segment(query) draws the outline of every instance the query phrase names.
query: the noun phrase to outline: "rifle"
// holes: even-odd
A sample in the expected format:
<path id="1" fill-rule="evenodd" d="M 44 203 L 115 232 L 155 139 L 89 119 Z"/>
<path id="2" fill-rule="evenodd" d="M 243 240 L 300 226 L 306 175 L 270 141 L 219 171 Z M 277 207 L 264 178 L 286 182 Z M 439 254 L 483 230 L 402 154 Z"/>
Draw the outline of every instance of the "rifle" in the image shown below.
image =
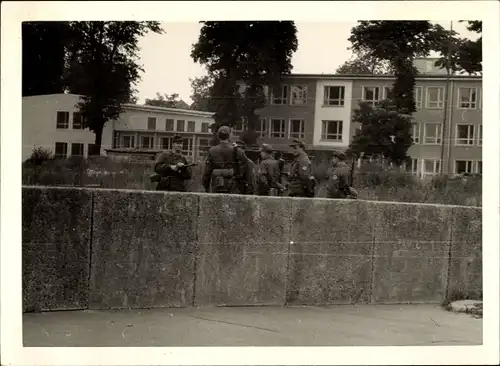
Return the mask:
<path id="1" fill-rule="evenodd" d="M 161 175 L 157 173 L 154 173 L 150 175 L 150 182 L 153 183 L 159 183 L 162 177 Z M 192 163 L 184 165 L 182 167 L 174 169 L 172 170 L 176 171 L 183 168 L 195 166 L 198 165 L 195 163 Z"/>

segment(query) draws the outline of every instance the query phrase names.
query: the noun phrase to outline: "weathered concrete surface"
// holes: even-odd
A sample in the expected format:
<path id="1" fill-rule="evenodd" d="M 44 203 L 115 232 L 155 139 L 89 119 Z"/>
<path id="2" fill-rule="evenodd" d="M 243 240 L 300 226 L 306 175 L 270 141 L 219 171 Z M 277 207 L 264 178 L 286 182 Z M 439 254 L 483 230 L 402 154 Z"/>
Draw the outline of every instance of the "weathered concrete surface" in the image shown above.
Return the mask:
<path id="1" fill-rule="evenodd" d="M 378 202 L 379 214 L 375 232 L 374 268 L 373 287 L 373 302 L 380 303 L 424 302 L 439 303 L 445 298 L 449 256 L 450 236 L 451 208 L 443 205 L 427 205 Z"/>
<path id="2" fill-rule="evenodd" d="M 446 311 L 434 305 L 369 305 L 347 306 L 281 308 L 277 307 L 156 309 L 140 311 L 90 311 L 23 314 L 23 342 L 25 347 L 56 346 L 112 347 L 129 346 L 139 347 L 158 346 L 170 347 L 181 346 L 413 346 L 482 345 L 482 320 Z"/>
<path id="3" fill-rule="evenodd" d="M 197 244 L 196 237 L 198 196 L 187 194 L 166 194 L 159 192 L 118 191 L 110 190 L 96 190 L 94 198 L 94 207 L 90 307 L 94 309 L 109 308 L 136 308 L 170 306 L 182 307 L 192 304 L 194 277 L 194 261 Z"/>
<path id="4" fill-rule="evenodd" d="M 370 301 L 371 295 L 372 267 L 373 215 L 373 204 L 368 202 L 348 200 L 304 199 L 294 199 L 292 206 L 292 222 L 291 226 L 293 243 L 290 248 L 287 294 L 287 303 L 298 304 L 324 304 L 365 303 Z"/>
<path id="5" fill-rule="evenodd" d="M 90 223 L 92 200 L 90 192 L 86 190 L 22 187 L 22 223 L 23 311 L 35 311 L 69 309 L 87 309 L 89 293 L 88 285 L 89 269 L 90 235 Z"/>
<path id="6" fill-rule="evenodd" d="M 267 197 L 236 196 L 218 195 L 213 194 L 200 196 L 198 238 L 200 247 L 197 263 L 195 305 L 255 305 L 284 304 L 286 273 L 287 251 L 289 240 L 290 225 L 289 214 L 290 200 Z"/>
<path id="7" fill-rule="evenodd" d="M 470 296 L 482 297 L 482 210 L 478 208 L 457 207 L 453 209 L 451 258 L 448 291 L 448 296 L 451 298 L 459 292 L 463 292 Z"/>

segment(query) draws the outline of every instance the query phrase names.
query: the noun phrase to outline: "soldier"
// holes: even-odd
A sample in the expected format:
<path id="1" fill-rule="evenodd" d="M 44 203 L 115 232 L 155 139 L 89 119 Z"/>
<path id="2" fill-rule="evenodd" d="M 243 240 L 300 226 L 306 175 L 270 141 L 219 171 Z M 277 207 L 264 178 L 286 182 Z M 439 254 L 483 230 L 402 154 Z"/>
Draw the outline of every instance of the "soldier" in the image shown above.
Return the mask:
<path id="1" fill-rule="evenodd" d="M 349 181 L 350 169 L 346 163 L 347 157 L 345 153 L 341 151 L 334 151 L 332 158 L 333 171 L 329 179 L 327 186 L 327 198 L 357 198 L 357 192 L 350 186 Z"/>
<path id="2" fill-rule="evenodd" d="M 242 140 L 238 140 L 233 144 L 236 146 L 245 154 L 246 160 L 247 168 L 240 181 L 238 181 L 236 185 L 236 189 L 237 193 L 250 195 L 254 194 L 255 190 L 255 164 L 252 160 L 247 157 L 245 153 L 246 145 Z"/>
<path id="3" fill-rule="evenodd" d="M 291 166 L 289 180 L 290 188 L 289 197 L 314 197 L 314 177 L 312 177 L 312 171 L 311 162 L 305 151 L 305 143 L 299 140 L 294 140 L 290 146 L 294 149 L 293 152 L 295 156 Z"/>
<path id="4" fill-rule="evenodd" d="M 258 187 L 258 195 L 263 196 L 270 196 L 270 190 L 273 188 L 277 189 L 277 191 L 281 193 L 285 190 L 284 186 L 280 183 L 281 173 L 279 167 L 279 162 L 273 158 L 273 150 L 270 144 L 263 144 L 260 150 L 261 159 L 261 163 L 259 168 L 257 181 Z"/>
<path id="5" fill-rule="evenodd" d="M 231 133 L 230 127 L 223 126 L 218 129 L 218 137 L 220 141 L 219 145 L 214 146 L 209 149 L 202 180 L 206 192 L 221 193 L 232 193 L 235 189 L 235 183 L 242 180 L 247 168 L 247 159 L 243 151 L 230 143 L 229 140 Z"/>
<path id="6" fill-rule="evenodd" d="M 156 190 L 163 191 L 171 191 L 186 192 L 186 183 L 191 177 L 191 170 L 186 159 L 181 153 L 183 144 L 181 136 L 174 136 L 172 139 L 172 150 L 160 153 L 155 161 L 154 172 L 160 175 L 160 180 L 157 185 Z"/>

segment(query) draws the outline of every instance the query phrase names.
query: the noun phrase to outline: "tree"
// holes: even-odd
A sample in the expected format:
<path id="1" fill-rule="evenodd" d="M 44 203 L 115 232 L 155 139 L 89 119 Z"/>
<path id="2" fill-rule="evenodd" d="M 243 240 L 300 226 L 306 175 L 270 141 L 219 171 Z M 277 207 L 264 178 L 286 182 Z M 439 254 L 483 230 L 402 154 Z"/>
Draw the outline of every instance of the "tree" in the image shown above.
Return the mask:
<path id="1" fill-rule="evenodd" d="M 397 165 L 404 163 L 407 158 L 406 152 L 412 144 L 412 137 L 410 132 L 411 120 L 409 116 L 405 116 L 398 112 L 395 106 L 391 101 L 385 100 L 373 107 L 365 102 L 361 102 L 359 108 L 354 112 L 353 121 L 361 124 L 361 129 L 357 130 L 349 148 L 349 153 L 353 153 L 359 157 L 362 152 L 367 156 L 372 156 L 381 155 L 389 159 Z"/>
<path id="2" fill-rule="evenodd" d="M 393 71 L 389 62 L 385 60 L 379 60 L 369 55 L 365 54 L 355 54 L 350 60 L 346 61 L 343 65 L 339 66 L 335 72 L 335 74 L 341 75 L 354 74 L 362 75 L 366 74 L 375 75 L 384 75 L 393 74 Z"/>
<path id="3" fill-rule="evenodd" d="M 210 98 L 211 88 L 213 87 L 215 80 L 214 75 L 209 74 L 198 78 L 189 79 L 191 84 L 192 92 L 191 98 L 193 102 L 190 107 L 191 109 L 196 110 L 202 111 L 213 112 L 211 109 Z"/>
<path id="4" fill-rule="evenodd" d="M 146 99 L 145 104 L 148 105 L 162 107 L 171 108 L 184 109 L 188 109 L 190 108 L 188 104 L 182 100 L 179 99 L 179 94 L 175 93 L 170 95 L 166 94 L 162 95 L 160 93 L 156 93 L 156 99 Z"/>
<path id="5" fill-rule="evenodd" d="M 459 38 L 455 32 L 449 38 L 439 51 L 442 56 L 436 63 L 437 66 L 448 68 L 453 73 L 466 73 L 471 74 L 482 73 L 482 21 L 468 21 L 467 29 L 480 35 L 476 41 L 464 38 Z"/>
<path id="6" fill-rule="evenodd" d="M 278 85 L 282 74 L 289 74 L 292 68 L 291 57 L 297 48 L 296 28 L 294 22 L 286 21 L 221 21 L 219 22 L 203 22 L 198 41 L 193 47 L 191 55 L 194 61 L 206 66 L 209 73 L 214 80 L 210 93 L 211 101 L 211 109 L 215 112 L 216 128 L 223 124 L 233 125 L 245 116 L 251 140 L 256 140 L 254 132 L 258 119 L 254 111 L 265 106 L 264 85 L 272 86 Z M 247 88 L 240 94 L 238 83 L 243 83 Z"/>
<path id="7" fill-rule="evenodd" d="M 22 95 L 25 96 L 49 94 L 55 94 L 64 92 L 64 83 L 63 78 L 65 63 L 65 47 L 67 43 L 68 31 L 68 22 L 40 22 L 22 22 Z"/>
<path id="8" fill-rule="evenodd" d="M 151 31 L 159 34 L 164 33 L 157 22 L 140 22 L 132 21 L 120 22 L 84 21 L 82 22 L 70 22 L 70 39 L 67 50 L 67 66 L 65 79 L 70 92 L 83 95 L 78 106 L 84 117 L 84 125 L 96 134 L 95 143 L 100 150 L 102 139 L 102 133 L 104 126 L 107 121 L 116 119 L 123 110 L 122 104 L 135 101 L 135 86 L 140 79 L 140 73 L 144 69 L 137 63 L 139 50 L 138 45 L 139 38 Z"/>
<path id="9" fill-rule="evenodd" d="M 352 28 L 349 40 L 352 44 L 352 49 L 356 52 L 361 52 L 378 60 L 387 61 L 391 64 L 396 77 L 393 92 L 397 110 L 401 113 L 410 114 L 416 111 L 413 93 L 417 71 L 413 65 L 413 59 L 417 57 L 427 57 L 431 51 L 440 49 L 449 38 L 449 34 L 441 25 L 434 25 L 427 21 L 360 21 L 358 26 Z"/>

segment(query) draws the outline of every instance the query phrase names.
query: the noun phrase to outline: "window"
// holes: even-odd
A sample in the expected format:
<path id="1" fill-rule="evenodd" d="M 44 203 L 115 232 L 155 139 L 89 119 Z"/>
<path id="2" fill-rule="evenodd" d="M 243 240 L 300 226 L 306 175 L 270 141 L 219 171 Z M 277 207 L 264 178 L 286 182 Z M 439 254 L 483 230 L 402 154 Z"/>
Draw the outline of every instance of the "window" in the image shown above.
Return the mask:
<path id="1" fill-rule="evenodd" d="M 362 100 L 367 103 L 373 106 L 380 100 L 380 88 L 378 87 L 366 87 L 364 86 L 362 90 L 363 91 L 363 95 Z"/>
<path id="2" fill-rule="evenodd" d="M 343 86 L 325 86 L 324 91 L 324 105 L 331 106 L 344 106 L 345 100 L 345 87 Z"/>
<path id="3" fill-rule="evenodd" d="M 154 145 L 153 140 L 154 142 L 154 138 L 151 136 L 141 136 L 141 148 L 144 149 L 153 149 Z"/>
<path id="4" fill-rule="evenodd" d="M 283 119 L 271 119 L 271 126 L 270 137 L 277 138 L 285 138 L 285 120 Z"/>
<path id="5" fill-rule="evenodd" d="M 420 123 L 412 123 L 412 135 L 413 143 L 415 144 L 419 144 L 420 142 Z"/>
<path id="6" fill-rule="evenodd" d="M 287 104 L 288 96 L 288 85 L 284 85 L 279 88 L 279 90 L 273 90 L 271 100 L 272 104 L 279 105 L 283 105 Z"/>
<path id="7" fill-rule="evenodd" d="M 162 137 L 161 140 L 161 149 L 164 150 L 170 150 L 171 148 L 171 138 L 169 137 Z"/>
<path id="8" fill-rule="evenodd" d="M 156 118 L 154 117 L 148 117 L 148 122 L 147 129 L 150 130 L 156 130 Z"/>
<path id="9" fill-rule="evenodd" d="M 122 147 L 125 148 L 134 148 L 135 146 L 135 138 L 134 136 L 126 135 L 122 137 Z"/>
<path id="10" fill-rule="evenodd" d="M 57 113 L 56 128 L 59 129 L 68 129 L 69 127 L 69 112 L 58 111 Z"/>
<path id="11" fill-rule="evenodd" d="M 473 172 L 473 161 L 469 160 L 456 160 L 455 163 L 455 172 L 456 174 L 460 174 L 469 173 L 469 174 Z"/>
<path id="12" fill-rule="evenodd" d="M 260 134 L 259 135 L 259 137 L 262 137 L 267 136 L 268 132 L 268 122 L 266 117 L 262 117 L 260 118 L 260 122 L 257 126 L 256 129 L 256 133 Z"/>
<path id="13" fill-rule="evenodd" d="M 435 109 L 439 109 L 443 108 L 444 104 L 444 88 L 442 87 L 427 87 L 426 106 L 426 108 Z"/>
<path id="14" fill-rule="evenodd" d="M 458 91 L 458 108 L 465 109 L 476 109 L 477 103 L 477 88 L 459 88 Z"/>
<path id="15" fill-rule="evenodd" d="M 442 124 L 440 123 L 425 123 L 424 126 L 424 144 L 441 144 L 442 140 Z"/>
<path id="16" fill-rule="evenodd" d="M 166 131 L 174 131 L 174 119 L 166 119 L 166 123 L 165 128 Z"/>
<path id="17" fill-rule="evenodd" d="M 418 159 L 414 158 L 409 158 L 408 161 L 405 166 L 407 172 L 412 174 L 416 174 L 418 171 Z"/>
<path id="18" fill-rule="evenodd" d="M 307 86 L 305 85 L 292 85 L 291 88 L 291 104 L 294 105 L 303 105 L 307 103 Z"/>
<path id="19" fill-rule="evenodd" d="M 188 121 L 188 132 L 195 132 L 195 121 Z"/>
<path id="20" fill-rule="evenodd" d="M 291 119 L 289 125 L 289 138 L 292 139 L 304 139 L 304 123 L 305 123 L 303 119 Z"/>
<path id="21" fill-rule="evenodd" d="M 91 156 L 100 155 L 100 151 L 97 149 L 97 145 L 95 144 L 88 144 L 88 155 Z"/>
<path id="22" fill-rule="evenodd" d="M 73 112 L 73 129 L 83 129 L 83 117 L 82 113 L 78 112 Z"/>
<path id="23" fill-rule="evenodd" d="M 476 170 L 477 174 L 481 174 L 482 176 L 482 161 L 480 160 L 476 162 Z"/>
<path id="24" fill-rule="evenodd" d="M 483 128 L 482 124 L 481 126 L 480 124 L 478 127 L 478 143 L 477 141 L 478 146 L 482 146 Z"/>
<path id="25" fill-rule="evenodd" d="M 383 99 L 393 99 L 393 87 L 388 86 L 384 86 L 383 91 Z"/>
<path id="26" fill-rule="evenodd" d="M 416 107 L 417 108 L 422 108 L 422 100 L 423 88 L 420 86 L 414 88 L 414 96 Z"/>
<path id="27" fill-rule="evenodd" d="M 55 152 L 54 157 L 57 158 L 65 158 L 67 157 L 68 149 L 68 144 L 63 142 L 56 142 L 55 145 Z"/>
<path id="28" fill-rule="evenodd" d="M 210 124 L 206 122 L 203 122 L 201 126 L 201 132 L 204 133 L 209 133 L 209 128 Z"/>
<path id="29" fill-rule="evenodd" d="M 458 145 L 473 145 L 474 143 L 474 125 L 470 124 L 457 124 L 456 127 L 456 137 L 455 144 Z"/>
<path id="30" fill-rule="evenodd" d="M 184 132 L 185 128 L 185 120 L 177 120 L 177 131 L 180 132 Z"/>
<path id="31" fill-rule="evenodd" d="M 246 119 L 245 117 L 241 117 L 241 119 L 234 124 L 232 128 L 232 131 L 237 132 L 242 132 L 245 130 L 246 124 Z"/>
<path id="32" fill-rule="evenodd" d="M 71 156 L 83 157 L 84 155 L 84 144 L 82 143 L 72 143 L 71 146 Z"/>
<path id="33" fill-rule="evenodd" d="M 335 121 L 323 120 L 322 123 L 321 140 L 337 141 L 341 141 L 342 139 L 342 132 L 343 122 L 341 121 Z"/>
<path id="34" fill-rule="evenodd" d="M 423 169 L 422 174 L 425 175 L 432 175 L 437 174 L 440 172 L 441 166 L 440 168 L 441 163 L 440 160 L 428 159 L 423 159 Z"/>
<path id="35" fill-rule="evenodd" d="M 192 155 L 193 138 L 184 138 L 182 144 L 182 153 L 185 155 Z"/>

